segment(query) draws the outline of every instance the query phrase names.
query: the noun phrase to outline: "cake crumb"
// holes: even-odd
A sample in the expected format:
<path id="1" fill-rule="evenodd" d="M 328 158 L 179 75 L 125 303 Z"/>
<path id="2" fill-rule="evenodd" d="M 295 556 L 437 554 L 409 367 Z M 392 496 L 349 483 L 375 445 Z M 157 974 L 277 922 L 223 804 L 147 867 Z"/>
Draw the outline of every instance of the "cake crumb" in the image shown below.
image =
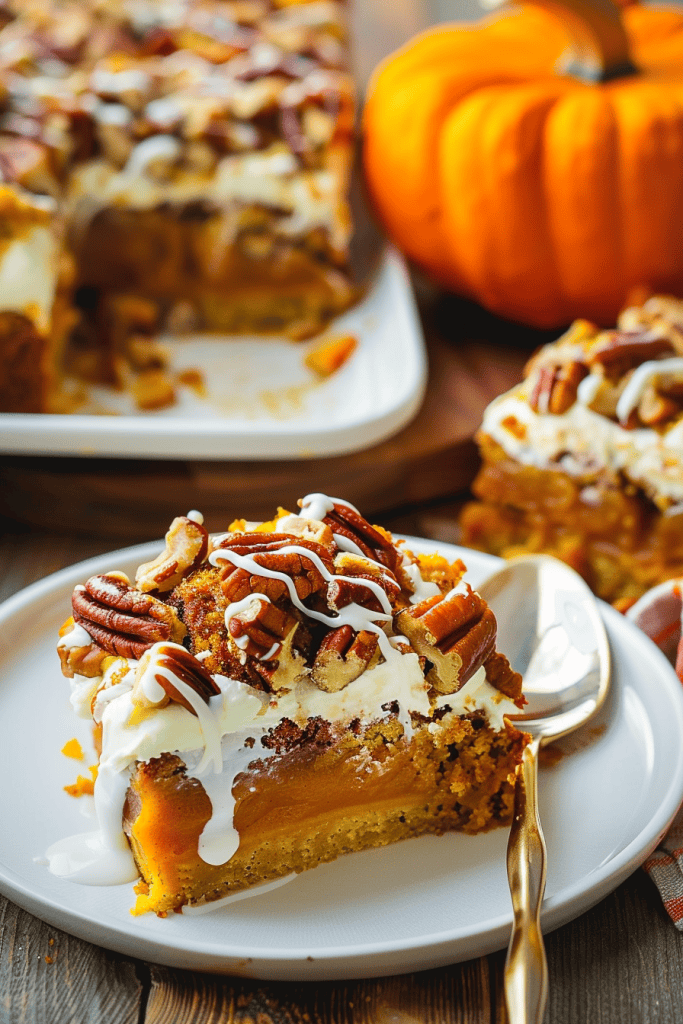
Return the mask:
<path id="1" fill-rule="evenodd" d="M 97 764 L 90 767 L 91 778 L 79 774 L 75 783 L 63 787 L 65 792 L 74 797 L 80 797 L 84 795 L 94 795 L 94 785 L 97 777 L 98 769 Z"/>
<path id="2" fill-rule="evenodd" d="M 139 373 L 132 385 L 132 392 L 137 408 L 144 410 L 152 410 L 165 408 L 175 403 L 176 397 L 174 386 L 164 370 L 156 369 L 148 369 Z"/>
<path id="3" fill-rule="evenodd" d="M 329 377 L 343 366 L 357 348 L 358 340 L 354 335 L 346 334 L 326 338 L 309 350 L 304 357 L 304 364 L 317 375 L 321 377 Z"/>
<path id="4" fill-rule="evenodd" d="M 84 753 L 81 745 L 77 738 L 73 738 L 65 743 L 61 750 L 62 754 L 70 758 L 77 760 L 84 760 Z"/>
<path id="5" fill-rule="evenodd" d="M 185 386 L 191 389 L 199 398 L 207 398 L 207 391 L 205 381 L 203 375 L 198 369 L 193 368 L 189 368 L 177 373 L 176 378 L 177 383 Z"/>

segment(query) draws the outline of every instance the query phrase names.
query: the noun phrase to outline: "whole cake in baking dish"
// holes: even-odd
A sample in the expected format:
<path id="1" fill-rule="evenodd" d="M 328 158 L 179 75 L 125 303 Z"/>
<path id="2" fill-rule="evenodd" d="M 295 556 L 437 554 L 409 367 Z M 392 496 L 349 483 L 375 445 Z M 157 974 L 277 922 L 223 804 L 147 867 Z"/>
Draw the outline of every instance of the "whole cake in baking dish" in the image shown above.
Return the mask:
<path id="1" fill-rule="evenodd" d="M 561 339 L 542 348 L 528 363 L 525 382 L 494 401 L 486 410 L 478 439 L 484 463 L 472 487 L 479 500 L 465 507 L 461 520 L 463 543 L 506 556 L 528 551 L 543 551 L 564 559 L 580 571 L 599 595 L 625 609 L 648 588 L 668 578 L 683 575 L 683 302 L 669 297 L 651 297 L 641 306 L 630 307 L 621 314 L 615 330 L 600 330 L 586 321 L 577 321 Z"/>
<path id="2" fill-rule="evenodd" d="M 158 330 L 287 331 L 292 337 L 309 337 L 356 295 L 348 274 L 348 245 L 351 229 L 348 196 L 354 122 L 354 91 L 347 64 L 344 0 L 8 0 L 0 9 L 0 206 L 4 235 L 0 248 L 0 411 L 48 411 L 59 407 L 58 384 L 64 365 L 86 377 L 122 384 L 158 370 L 159 353 L 151 341 Z M 65 361 L 62 344 L 78 319 L 74 347 Z"/>
<path id="3" fill-rule="evenodd" d="M 161 555 L 139 567 L 133 582 L 117 570 L 92 577 L 73 591 L 73 616 L 64 625 L 58 647 L 64 673 L 72 679 L 72 703 L 82 716 L 93 717 L 101 753 L 95 790 L 100 832 L 60 841 L 48 851 L 52 871 L 78 881 L 115 883 L 141 876 L 135 913 L 167 911 L 222 900 L 249 888 L 274 882 L 345 854 L 409 837 L 455 829 L 473 833 L 510 820 L 514 777 L 527 738 L 503 717 L 523 706 L 520 677 L 496 649 L 496 621 L 486 604 L 463 579 L 464 566 L 435 554 L 415 554 L 344 501 L 314 494 L 302 500 L 298 516 L 281 509 L 271 523 L 234 522 L 226 534 L 209 538 L 197 512 L 174 520 Z"/>

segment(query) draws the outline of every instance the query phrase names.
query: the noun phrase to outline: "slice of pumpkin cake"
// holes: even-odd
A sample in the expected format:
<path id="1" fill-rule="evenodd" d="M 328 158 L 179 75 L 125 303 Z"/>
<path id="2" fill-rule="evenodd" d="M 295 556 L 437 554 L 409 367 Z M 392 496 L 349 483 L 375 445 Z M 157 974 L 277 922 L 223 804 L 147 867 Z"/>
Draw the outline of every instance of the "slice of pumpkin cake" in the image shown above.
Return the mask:
<path id="1" fill-rule="evenodd" d="M 141 876 L 135 913 L 167 911 L 224 899 L 249 888 L 274 882 L 345 854 L 419 835 L 455 829 L 473 833 L 510 820 L 512 786 L 526 738 L 503 717 L 523 706 L 520 677 L 496 649 L 496 619 L 464 579 L 465 566 L 436 555 L 415 554 L 344 501 L 313 493 L 301 501 L 298 516 L 281 510 L 271 523 L 235 522 L 227 533 L 209 538 L 198 512 L 174 520 L 160 556 L 139 567 L 133 582 L 117 571 L 91 577 L 73 592 L 73 615 L 63 627 L 58 647 L 64 673 L 72 679 L 72 702 L 80 714 L 93 717 L 101 751 L 95 794 L 100 832 L 59 842 L 48 853 L 52 870 L 76 881 L 119 882 Z"/>

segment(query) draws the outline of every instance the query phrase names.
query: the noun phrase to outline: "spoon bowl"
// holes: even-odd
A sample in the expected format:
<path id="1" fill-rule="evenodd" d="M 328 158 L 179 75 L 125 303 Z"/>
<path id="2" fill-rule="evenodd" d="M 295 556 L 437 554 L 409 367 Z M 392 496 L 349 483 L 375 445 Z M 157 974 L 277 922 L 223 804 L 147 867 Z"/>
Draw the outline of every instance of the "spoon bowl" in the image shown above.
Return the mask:
<path id="1" fill-rule="evenodd" d="M 540 736 L 542 743 L 558 739 L 582 725 L 600 709 L 607 695 L 610 675 L 610 655 L 609 644 L 596 599 L 583 579 L 565 563 L 546 555 L 528 555 L 509 561 L 477 588 L 495 613 L 498 625 L 497 640 L 499 649 L 505 652 L 513 668 L 524 677 L 525 711 L 514 717 L 515 725 L 534 736 Z"/>
<path id="2" fill-rule="evenodd" d="M 541 746 L 564 736 L 586 723 L 603 705 L 609 688 L 611 661 L 609 644 L 596 599 L 583 579 L 565 563 L 546 555 L 528 555 L 509 561 L 477 588 L 494 612 L 498 625 L 497 647 L 506 653 L 514 669 L 523 675 L 523 691 L 528 703 L 522 713 L 510 717 L 516 727 L 530 735 L 516 783 L 514 812 L 508 847 L 507 863 L 514 918 L 505 971 L 505 993 L 509 1024 L 541 1024 L 547 998 L 547 965 L 540 923 L 540 911 L 545 887 L 546 851 L 538 811 L 537 784 L 538 754 Z"/>

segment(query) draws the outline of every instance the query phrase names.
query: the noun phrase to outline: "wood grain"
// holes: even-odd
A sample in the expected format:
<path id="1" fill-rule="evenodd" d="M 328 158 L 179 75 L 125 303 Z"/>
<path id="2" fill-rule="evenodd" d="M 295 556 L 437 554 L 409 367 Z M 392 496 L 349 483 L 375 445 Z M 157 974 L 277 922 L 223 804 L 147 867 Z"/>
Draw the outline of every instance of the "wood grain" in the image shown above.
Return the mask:
<path id="1" fill-rule="evenodd" d="M 0 895 L 0 1024 L 104 1024 L 137 1024 L 140 1013 L 142 986 L 137 978 L 134 963 L 77 939 L 36 919 Z"/>
<path id="2" fill-rule="evenodd" d="M 212 977 L 156 967 L 151 967 L 151 987 L 144 1024 L 467 1024 L 489 1024 L 491 1016 L 488 963 L 484 958 L 445 969 L 395 977 L 339 983 L 303 984 L 270 984 Z"/>
<path id="3" fill-rule="evenodd" d="M 643 871 L 637 870 L 630 878 L 598 905 L 566 926 L 545 936 L 549 967 L 549 999 L 544 1024 L 618 1024 L 679 1024 L 683 1019 L 683 934 L 677 930 L 664 910 L 655 886 Z M 496 1024 L 506 1024 L 503 993 L 503 975 L 505 952 L 489 957 Z"/>

